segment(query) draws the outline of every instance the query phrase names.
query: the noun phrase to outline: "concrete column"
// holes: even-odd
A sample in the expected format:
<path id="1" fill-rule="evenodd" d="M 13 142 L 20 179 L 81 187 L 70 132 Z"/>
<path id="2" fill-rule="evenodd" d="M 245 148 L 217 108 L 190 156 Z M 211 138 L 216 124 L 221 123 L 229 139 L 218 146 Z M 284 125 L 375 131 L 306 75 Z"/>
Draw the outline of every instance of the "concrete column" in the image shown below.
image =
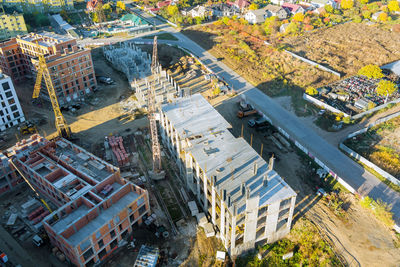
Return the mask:
<path id="1" fill-rule="evenodd" d="M 236 211 L 235 209 L 232 215 L 231 222 L 231 237 L 230 242 L 231 240 L 230 248 L 230 252 L 233 253 L 236 246 L 235 244 L 236 232 Z"/>
<path id="2" fill-rule="evenodd" d="M 208 205 L 207 194 L 208 196 L 207 189 L 207 177 L 205 173 L 203 171 L 203 183 L 204 199 L 204 208 L 205 212 L 208 212 Z"/>
<path id="3" fill-rule="evenodd" d="M 212 222 L 215 226 L 216 222 L 216 195 L 215 188 L 214 184 L 211 188 L 212 198 Z"/>
<path id="4" fill-rule="evenodd" d="M 266 236 L 268 239 L 274 236 L 274 234 L 276 231 L 278 217 L 279 213 L 280 201 L 276 201 L 268 206 L 266 222 Z"/>
<path id="5" fill-rule="evenodd" d="M 162 111 L 160 111 L 160 115 L 161 135 L 163 142 L 165 139 L 165 130 L 164 119 L 164 115 Z"/>
<path id="6" fill-rule="evenodd" d="M 200 168 L 198 163 L 196 161 L 196 168 L 197 184 L 197 196 L 199 203 L 200 201 L 200 178 L 201 180 L 200 175 Z"/>
<path id="7" fill-rule="evenodd" d="M 170 149 L 172 152 L 173 142 L 173 127 L 171 122 L 169 122 L 170 124 L 170 139 L 169 137 L 170 145 Z"/>
<path id="8" fill-rule="evenodd" d="M 256 238 L 256 233 L 258 214 L 259 197 L 257 194 L 257 196 L 250 198 L 249 197 L 246 201 L 245 221 L 244 236 L 243 243 L 251 242 L 254 243 Z"/>
<path id="9" fill-rule="evenodd" d="M 222 198 L 221 196 L 220 207 L 221 207 L 220 209 L 221 211 L 219 215 L 220 217 L 220 233 L 221 239 L 222 237 L 224 241 L 226 240 L 225 235 L 225 206 Z M 226 248 L 226 245 L 225 246 Z"/>
<path id="10" fill-rule="evenodd" d="M 194 191 L 193 186 L 193 161 L 191 156 L 189 153 L 185 153 L 186 163 L 186 182 L 187 188 L 188 188 L 192 191 Z"/>
<path id="11" fill-rule="evenodd" d="M 229 230 L 229 224 L 230 218 L 229 215 L 225 223 L 225 243 L 224 245 L 227 250 L 229 249 L 228 247 L 229 239 L 230 241 Z"/>
<path id="12" fill-rule="evenodd" d="M 294 209 L 295 208 L 296 196 L 292 197 L 291 201 L 291 205 L 289 213 L 288 221 L 287 225 L 288 223 L 288 230 L 290 231 L 292 220 Z"/>

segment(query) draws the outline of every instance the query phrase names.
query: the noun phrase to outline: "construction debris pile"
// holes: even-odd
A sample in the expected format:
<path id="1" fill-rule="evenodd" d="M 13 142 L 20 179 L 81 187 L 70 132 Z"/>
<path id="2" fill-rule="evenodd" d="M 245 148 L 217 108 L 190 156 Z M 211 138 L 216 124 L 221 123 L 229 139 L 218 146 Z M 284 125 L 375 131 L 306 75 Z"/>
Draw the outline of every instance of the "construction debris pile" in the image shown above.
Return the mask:
<path id="1" fill-rule="evenodd" d="M 111 148 L 112 153 L 111 157 L 116 164 L 120 167 L 124 166 L 129 165 L 129 156 L 124 147 L 123 142 L 123 138 L 120 136 L 110 136 L 106 138 L 104 145 L 105 143 L 106 154 Z"/>
<path id="2" fill-rule="evenodd" d="M 119 45 L 109 45 L 103 47 L 103 52 L 106 59 L 113 64 L 114 67 L 125 74 L 129 82 L 136 78 L 143 78 L 149 76 L 151 73 L 151 58 L 149 54 L 143 51 L 133 43 L 129 42 L 120 42 Z"/>

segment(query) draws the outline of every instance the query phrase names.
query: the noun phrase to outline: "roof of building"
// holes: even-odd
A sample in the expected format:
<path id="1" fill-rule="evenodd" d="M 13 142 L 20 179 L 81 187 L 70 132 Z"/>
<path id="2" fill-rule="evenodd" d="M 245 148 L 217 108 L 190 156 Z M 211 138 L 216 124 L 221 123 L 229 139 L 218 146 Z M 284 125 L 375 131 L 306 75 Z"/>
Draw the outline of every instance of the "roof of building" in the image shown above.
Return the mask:
<path id="1" fill-rule="evenodd" d="M 157 3 L 157 7 L 159 8 L 167 6 L 168 6 L 173 2 L 170 0 L 164 0 L 166 1 L 161 1 Z"/>
<path id="2" fill-rule="evenodd" d="M 290 3 L 283 3 L 282 6 L 283 8 L 287 8 L 288 9 L 292 12 L 296 12 L 299 8 L 303 8 L 299 5 Z"/>
<path id="3" fill-rule="evenodd" d="M 275 13 L 279 12 L 281 10 L 285 10 L 280 6 L 269 4 L 264 8 L 267 8 L 265 9 Z"/>
<path id="4" fill-rule="evenodd" d="M 241 9 L 244 8 L 245 8 L 250 5 L 250 4 L 251 3 L 246 0 L 237 0 L 234 2 L 227 2 L 228 4 L 237 6 L 237 7 Z"/>
<path id="5" fill-rule="evenodd" d="M 147 21 L 133 14 L 126 14 L 120 19 L 121 21 L 126 22 L 130 21 L 136 25 L 147 25 L 148 23 Z"/>
<path id="6" fill-rule="evenodd" d="M 385 65 L 380 68 L 384 69 L 388 69 L 390 70 L 397 75 L 400 76 L 400 60 L 396 60 L 398 61 L 395 61 L 391 63 Z"/>
<path id="7" fill-rule="evenodd" d="M 63 19 L 60 15 L 61 14 L 54 14 L 56 15 L 52 15 L 52 17 L 56 22 L 59 26 L 60 27 L 66 31 L 70 30 L 74 30 L 75 28 L 73 27 Z"/>
<path id="8" fill-rule="evenodd" d="M 292 197 L 295 193 L 274 170 L 269 170 L 268 165 L 248 143 L 242 138 L 235 138 L 228 129 L 229 125 L 221 115 L 199 94 L 198 94 L 178 100 L 173 103 L 164 105 L 162 110 L 182 138 L 188 138 L 189 146 L 186 151 L 191 154 L 204 172 L 209 180 L 213 183 L 215 178 L 217 192 L 221 193 L 226 190 L 226 201 L 230 200 L 232 205 L 229 209 L 234 210 L 239 214 L 245 210 L 246 200 L 242 187 L 247 189 L 250 197 L 259 196 L 259 206 L 267 205 L 276 201 Z M 268 180 L 268 185 L 264 187 L 263 182 L 264 178 Z"/>
<path id="9" fill-rule="evenodd" d="M 158 259 L 159 255 L 159 250 L 160 249 L 142 245 L 139 251 L 138 255 L 134 264 L 134 267 L 155 267 L 157 264 Z"/>
<path id="10" fill-rule="evenodd" d="M 61 35 L 50 32 L 42 31 L 44 32 L 36 33 L 31 33 L 18 38 L 18 39 L 29 42 L 34 42 L 38 41 L 39 45 L 50 47 L 48 46 L 53 46 L 57 44 L 73 40 L 75 39 L 64 35 Z"/>

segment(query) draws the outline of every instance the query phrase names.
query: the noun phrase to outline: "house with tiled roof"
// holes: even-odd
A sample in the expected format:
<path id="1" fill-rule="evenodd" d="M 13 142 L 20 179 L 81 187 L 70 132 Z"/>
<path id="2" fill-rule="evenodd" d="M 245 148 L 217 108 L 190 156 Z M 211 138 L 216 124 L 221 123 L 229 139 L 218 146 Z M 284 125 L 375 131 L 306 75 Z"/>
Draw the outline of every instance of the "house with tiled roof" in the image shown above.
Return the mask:
<path id="1" fill-rule="evenodd" d="M 250 4 L 250 2 L 246 0 L 235 0 L 237 1 L 233 2 L 228 1 L 227 4 L 230 5 L 235 8 L 239 11 L 243 12 L 245 8 L 246 9 Z"/>
<path id="2" fill-rule="evenodd" d="M 282 7 L 288 11 L 288 13 L 293 15 L 297 13 L 304 13 L 305 11 L 303 7 L 297 4 L 288 3 L 284 3 L 283 2 Z"/>
<path id="3" fill-rule="evenodd" d="M 266 6 L 266 16 L 269 17 L 275 16 L 279 18 L 280 19 L 286 19 L 288 15 L 288 13 L 285 9 L 280 6 L 270 4 Z"/>

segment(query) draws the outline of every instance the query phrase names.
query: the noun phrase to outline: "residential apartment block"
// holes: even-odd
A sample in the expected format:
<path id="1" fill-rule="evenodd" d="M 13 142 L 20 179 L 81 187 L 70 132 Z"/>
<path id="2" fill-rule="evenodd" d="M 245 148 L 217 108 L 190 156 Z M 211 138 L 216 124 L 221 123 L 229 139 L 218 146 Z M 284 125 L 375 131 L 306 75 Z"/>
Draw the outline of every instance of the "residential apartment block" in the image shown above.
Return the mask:
<path id="1" fill-rule="evenodd" d="M 259 243 L 276 241 L 289 233 L 296 199 L 296 194 L 273 168 L 274 162 L 273 157 L 268 164 L 257 153 L 243 138 L 235 138 L 229 130 L 230 125 L 199 93 L 188 97 L 179 99 L 172 103 L 162 106 L 160 114 L 161 135 L 164 142 L 177 162 L 181 175 L 187 188 L 195 194 L 198 202 L 219 231 L 219 235 L 225 247 L 233 256 L 253 248 Z"/>
<path id="2" fill-rule="evenodd" d="M 24 18 L 22 14 L 18 14 L 16 13 L 12 14 L 8 14 L 2 13 L 4 14 L 0 14 L 0 40 L 2 40 L 14 37 L 18 35 L 26 34 L 28 33 Z"/>
<path id="3" fill-rule="evenodd" d="M 150 209 L 148 192 L 120 177 L 120 170 L 68 141 L 62 138 L 49 141 L 37 135 L 33 135 L 29 139 L 23 140 L 4 152 L 5 157 L 12 161 L 38 191 L 59 208 L 44 219 L 42 223 L 53 245 L 57 246 L 66 256 L 71 263 L 77 266 L 90 266 L 95 263 L 99 263 L 117 249 L 122 240 L 141 224 L 144 215 L 149 214 Z"/>
<path id="4" fill-rule="evenodd" d="M 0 131 L 3 131 L 8 128 L 16 125 L 20 123 L 25 121 L 25 118 L 15 90 L 11 78 L 6 75 L 0 73 L 0 104 L 1 102 L 0 111 Z"/>
<path id="5" fill-rule="evenodd" d="M 32 33 L 0 43 L 0 66 L 1 70 L 12 78 L 14 82 L 20 82 L 27 78 L 35 78 L 38 61 L 37 57 L 40 53 L 45 54 L 47 64 L 60 104 L 63 105 L 71 101 L 80 99 L 86 94 L 95 90 L 97 86 L 90 50 L 78 48 L 76 39 L 47 32 L 40 33 Z M 47 90 L 40 91 L 46 95 Z"/>
<path id="6" fill-rule="evenodd" d="M 27 13 L 40 12 L 55 12 L 59 11 L 63 9 L 72 9 L 74 6 L 74 0 L 45 0 L 47 1 L 39 0 L 2 0 L 1 2 L 4 6 L 13 7 L 17 8 L 21 12 Z"/>

